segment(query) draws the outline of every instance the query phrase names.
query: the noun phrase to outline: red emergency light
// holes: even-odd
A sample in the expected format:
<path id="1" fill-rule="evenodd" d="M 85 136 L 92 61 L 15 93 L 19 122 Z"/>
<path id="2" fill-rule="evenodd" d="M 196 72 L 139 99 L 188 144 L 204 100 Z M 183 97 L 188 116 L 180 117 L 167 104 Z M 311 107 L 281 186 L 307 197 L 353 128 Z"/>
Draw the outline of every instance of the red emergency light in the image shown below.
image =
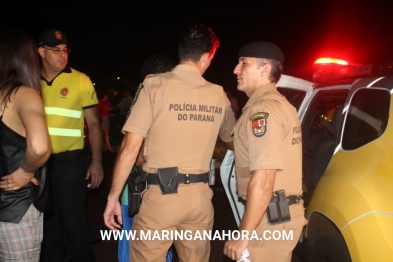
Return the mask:
<path id="1" fill-rule="evenodd" d="M 335 58 L 323 57 L 324 58 L 319 58 L 314 62 L 313 79 L 316 82 L 321 82 L 341 80 L 359 78 L 359 77 L 380 76 L 393 75 L 393 62 L 380 62 L 364 64 L 349 62 L 345 60 Z"/>
<path id="2" fill-rule="evenodd" d="M 368 64 L 364 65 L 356 63 L 350 63 L 345 60 L 334 58 L 324 57 L 317 59 L 314 64 L 313 80 L 317 82 L 333 81 L 338 80 L 350 79 L 355 77 L 366 76 L 370 75 L 372 65 Z"/>
<path id="3" fill-rule="evenodd" d="M 329 64 L 344 65 L 348 65 L 348 62 L 344 60 L 333 58 L 320 58 L 316 60 L 314 64 L 318 65 L 323 64 Z"/>

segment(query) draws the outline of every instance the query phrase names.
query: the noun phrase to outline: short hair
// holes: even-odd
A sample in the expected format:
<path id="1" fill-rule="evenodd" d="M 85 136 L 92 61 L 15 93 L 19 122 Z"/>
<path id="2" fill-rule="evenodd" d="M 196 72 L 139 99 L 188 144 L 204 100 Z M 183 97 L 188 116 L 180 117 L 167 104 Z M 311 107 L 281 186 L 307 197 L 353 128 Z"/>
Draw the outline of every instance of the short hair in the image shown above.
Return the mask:
<path id="1" fill-rule="evenodd" d="M 279 80 L 283 71 L 283 63 L 279 61 L 271 59 L 261 58 L 257 58 L 257 68 L 259 68 L 265 64 L 269 63 L 271 66 L 271 72 L 268 78 L 273 83 L 277 83 Z"/>
<path id="2" fill-rule="evenodd" d="M 147 75 L 152 74 L 156 74 L 168 72 L 172 70 L 175 66 L 175 64 L 172 59 L 164 55 L 160 54 L 154 54 L 145 59 L 142 65 L 141 73 L 142 79 L 143 80 Z"/>
<path id="3" fill-rule="evenodd" d="M 193 62 L 197 62 L 203 54 L 207 53 L 212 54 L 219 47 L 220 43 L 219 39 L 216 35 L 209 27 L 199 24 L 194 24 L 187 27 L 181 31 L 178 46 L 178 55 L 180 61 L 184 60 L 185 61 L 189 60 Z"/>
<path id="4" fill-rule="evenodd" d="M 8 30 L 1 33 L 0 38 L 0 91 L 4 95 L 2 101 L 5 104 L 10 101 L 12 93 L 18 89 L 19 87 L 23 85 L 31 87 L 35 89 L 40 93 L 40 68 L 37 47 L 33 38 L 22 31 L 18 30 Z"/>

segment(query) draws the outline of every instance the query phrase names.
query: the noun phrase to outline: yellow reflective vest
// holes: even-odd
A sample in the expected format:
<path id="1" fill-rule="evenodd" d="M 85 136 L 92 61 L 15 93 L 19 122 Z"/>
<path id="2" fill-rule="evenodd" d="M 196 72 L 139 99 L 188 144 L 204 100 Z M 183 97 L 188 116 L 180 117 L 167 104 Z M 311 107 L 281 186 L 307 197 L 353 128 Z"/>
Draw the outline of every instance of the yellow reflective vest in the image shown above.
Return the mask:
<path id="1" fill-rule="evenodd" d="M 98 102 L 94 87 L 88 76 L 70 67 L 66 67 L 63 71 L 50 82 L 48 82 L 41 76 L 42 95 L 44 103 L 46 120 L 50 136 L 52 153 L 57 153 L 75 150 L 83 148 L 84 144 L 84 114 L 83 110 L 88 108 L 97 106 Z"/>

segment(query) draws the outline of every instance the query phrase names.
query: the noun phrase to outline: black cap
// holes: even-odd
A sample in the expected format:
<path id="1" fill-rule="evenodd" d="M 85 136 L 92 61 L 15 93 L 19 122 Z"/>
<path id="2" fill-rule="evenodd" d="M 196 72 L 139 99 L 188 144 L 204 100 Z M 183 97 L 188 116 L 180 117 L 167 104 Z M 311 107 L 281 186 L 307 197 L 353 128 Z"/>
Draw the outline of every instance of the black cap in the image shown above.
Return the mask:
<path id="1" fill-rule="evenodd" d="M 253 42 L 245 45 L 240 49 L 239 53 L 239 57 L 248 57 L 263 58 L 276 60 L 282 62 L 284 62 L 284 55 L 283 53 L 278 46 L 270 42 L 262 41 L 256 41 L 258 42 Z"/>
<path id="2" fill-rule="evenodd" d="M 48 29 L 40 34 L 38 44 L 39 47 L 44 46 L 54 47 L 61 44 L 65 44 L 69 47 L 73 47 L 72 46 L 68 41 L 66 35 L 61 30 L 57 29 Z"/>

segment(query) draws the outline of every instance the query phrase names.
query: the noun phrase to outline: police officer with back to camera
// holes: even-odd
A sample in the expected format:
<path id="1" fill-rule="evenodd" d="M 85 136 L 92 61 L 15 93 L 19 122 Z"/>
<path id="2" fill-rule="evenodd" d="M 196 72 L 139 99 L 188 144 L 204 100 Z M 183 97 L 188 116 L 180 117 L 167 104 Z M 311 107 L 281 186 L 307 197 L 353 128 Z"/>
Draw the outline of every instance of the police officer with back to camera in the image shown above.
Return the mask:
<path id="1" fill-rule="evenodd" d="M 111 229 L 119 229 L 121 222 L 121 211 L 119 203 L 119 196 L 136 158 L 143 139 L 145 139 L 143 151 L 146 162 L 142 168 L 147 174 L 148 191 L 144 193 L 139 213 L 135 216 L 133 228 L 139 240 L 131 241 L 131 261 L 164 261 L 169 247 L 174 243 L 180 261 L 208 261 L 210 252 L 209 239 L 201 240 L 171 239 L 147 240 L 141 239 L 140 231 L 167 232 L 172 230 L 204 233 L 204 230 L 211 230 L 213 225 L 213 207 L 211 201 L 213 193 L 207 182 L 211 159 L 218 135 L 232 149 L 232 139 L 231 135 L 235 121 L 231 106 L 222 87 L 206 81 L 202 76 L 209 66 L 219 44 L 218 38 L 211 29 L 203 25 L 191 25 L 181 32 L 178 48 L 180 63 L 170 72 L 146 77 L 142 89 L 130 115 L 123 128 L 125 133 L 114 170 L 113 182 L 104 216 L 105 224 Z"/>
<path id="2" fill-rule="evenodd" d="M 237 184 L 237 192 L 240 198 L 246 199 L 245 212 L 239 227 L 239 232 L 249 232 L 249 237 L 227 241 L 224 248 L 224 254 L 237 261 L 247 248 L 249 252 L 249 258 L 252 262 L 263 261 L 290 261 L 293 250 L 300 236 L 302 229 L 305 224 L 303 201 L 300 197 L 302 193 L 302 151 L 300 122 L 295 108 L 277 91 L 276 86 L 283 69 L 284 54 L 274 43 L 260 41 L 249 43 L 241 48 L 239 54 L 239 62 L 233 71 L 237 76 L 238 90 L 245 92 L 249 99 L 234 129 L 235 160 Z M 292 240 L 282 239 L 290 234 L 294 234 Z M 273 234 L 277 229 L 282 237 Z M 253 232 L 257 234 L 259 238 L 251 237 Z"/>

